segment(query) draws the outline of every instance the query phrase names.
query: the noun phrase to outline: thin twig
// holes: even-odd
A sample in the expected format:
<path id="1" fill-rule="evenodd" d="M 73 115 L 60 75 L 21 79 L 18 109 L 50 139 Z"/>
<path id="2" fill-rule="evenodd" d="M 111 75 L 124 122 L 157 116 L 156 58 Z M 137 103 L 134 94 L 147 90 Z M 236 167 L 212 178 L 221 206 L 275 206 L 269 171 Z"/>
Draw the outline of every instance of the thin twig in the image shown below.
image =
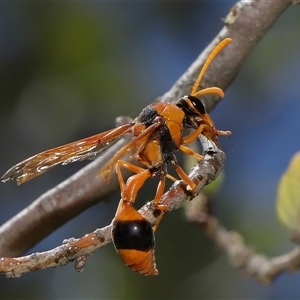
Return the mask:
<path id="1" fill-rule="evenodd" d="M 272 258 L 270 258 L 262 254 L 258 253 L 253 249 L 246 245 L 242 237 L 236 231 L 229 231 L 214 217 L 207 212 L 207 203 L 208 201 L 205 195 L 201 194 L 188 205 L 186 205 L 186 216 L 189 221 L 201 225 L 201 227 L 207 235 L 214 241 L 216 245 L 226 253 L 231 264 L 236 268 L 241 271 L 243 275 L 252 277 L 263 283 L 271 283 L 280 274 L 288 271 L 293 272 L 300 269 L 300 247 L 296 247 L 288 253 Z"/>

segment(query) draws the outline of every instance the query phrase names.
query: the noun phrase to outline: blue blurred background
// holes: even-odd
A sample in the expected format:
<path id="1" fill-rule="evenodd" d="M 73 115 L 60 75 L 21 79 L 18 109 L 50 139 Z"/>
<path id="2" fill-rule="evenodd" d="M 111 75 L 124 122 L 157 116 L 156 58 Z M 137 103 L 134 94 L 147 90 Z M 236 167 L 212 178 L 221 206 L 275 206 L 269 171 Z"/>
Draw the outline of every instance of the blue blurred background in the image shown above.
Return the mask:
<path id="1" fill-rule="evenodd" d="M 136 116 L 142 108 L 169 89 L 222 27 L 222 20 L 236 1 L 160 2 L 104 2 L 0 3 L 0 106 L 0 171 L 1 175 L 14 164 L 40 151 L 98 133 L 114 126 L 114 118 L 120 115 Z M 289 241 L 288 234 L 276 219 L 275 204 L 277 183 L 292 156 L 300 147 L 300 59 L 300 7 L 292 6 L 287 10 L 263 39 L 245 64 L 234 83 L 226 92 L 226 97 L 211 114 L 219 129 L 232 130 L 232 138 L 221 138 L 221 145 L 228 157 L 223 185 L 213 199 L 213 212 L 228 229 L 237 231 L 243 235 L 247 243 L 258 251 L 270 256 L 283 254 L 294 247 Z M 131 271 L 123 265 L 112 246 L 108 245 L 90 257 L 83 273 L 75 273 L 71 264 L 63 268 L 40 271 L 25 275 L 18 279 L 8 280 L 2 275 L 0 299 L 184 299 L 192 298 L 205 299 L 278 299 L 299 298 L 299 274 L 282 274 L 268 287 L 250 278 L 245 278 L 229 265 L 227 258 L 197 227 L 186 222 L 183 211 L 179 210 L 166 216 L 156 234 L 156 256 L 160 275 L 154 278 L 144 277 Z M 28 205 L 38 196 L 80 169 L 86 162 L 57 168 L 19 187 L 12 183 L 0 184 L 0 220 L 2 224 Z M 91 208 L 50 235 L 28 252 L 48 250 L 60 244 L 64 238 L 81 236 L 109 223 L 113 217 L 119 198 L 118 191 L 109 204 L 101 203 Z M 145 189 L 154 192 L 155 186 L 150 183 Z"/>

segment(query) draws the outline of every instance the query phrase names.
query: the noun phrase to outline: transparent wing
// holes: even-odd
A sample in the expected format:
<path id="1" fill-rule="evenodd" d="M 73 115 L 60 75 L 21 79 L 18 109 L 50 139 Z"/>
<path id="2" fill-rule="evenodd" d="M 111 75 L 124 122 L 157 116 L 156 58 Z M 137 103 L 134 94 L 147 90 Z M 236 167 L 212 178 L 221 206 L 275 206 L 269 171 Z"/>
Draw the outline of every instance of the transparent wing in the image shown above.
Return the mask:
<path id="1" fill-rule="evenodd" d="M 129 124 L 124 125 L 87 138 L 54 148 L 45 151 L 35 155 L 19 163 L 12 167 L 2 176 L 1 180 L 5 182 L 9 180 L 16 180 L 19 185 L 45 172 L 51 168 L 59 164 L 65 165 L 66 164 L 87 159 L 94 159 L 100 152 L 104 150 L 123 135 L 129 132 L 133 124 L 129 122 Z"/>

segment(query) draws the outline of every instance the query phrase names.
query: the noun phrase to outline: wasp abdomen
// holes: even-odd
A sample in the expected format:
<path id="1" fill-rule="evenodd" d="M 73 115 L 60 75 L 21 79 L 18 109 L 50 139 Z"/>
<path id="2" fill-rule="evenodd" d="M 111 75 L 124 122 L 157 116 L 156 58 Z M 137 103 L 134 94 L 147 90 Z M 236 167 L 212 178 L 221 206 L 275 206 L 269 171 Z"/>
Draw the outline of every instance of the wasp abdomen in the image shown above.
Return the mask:
<path id="1" fill-rule="evenodd" d="M 157 269 L 156 269 L 154 253 L 155 239 L 151 224 L 144 218 L 136 220 L 120 220 L 116 218 L 113 224 L 112 235 L 113 242 L 115 247 L 123 262 L 133 270 L 145 275 L 157 275 L 158 273 Z"/>
<path id="2" fill-rule="evenodd" d="M 156 268 L 154 252 L 154 251 L 153 247 L 152 249 L 146 252 L 132 249 L 130 250 L 122 250 L 124 249 L 117 250 L 119 255 L 125 264 L 129 267 L 134 271 L 138 272 L 143 275 L 158 275 L 158 271 Z"/>
<path id="3" fill-rule="evenodd" d="M 143 251 L 147 251 L 153 248 L 155 244 L 155 239 L 151 224 L 145 219 L 140 220 L 126 221 L 119 220 L 115 220 L 113 224 L 113 228 L 112 233 L 114 240 L 115 247 L 118 249 L 133 249 Z"/>

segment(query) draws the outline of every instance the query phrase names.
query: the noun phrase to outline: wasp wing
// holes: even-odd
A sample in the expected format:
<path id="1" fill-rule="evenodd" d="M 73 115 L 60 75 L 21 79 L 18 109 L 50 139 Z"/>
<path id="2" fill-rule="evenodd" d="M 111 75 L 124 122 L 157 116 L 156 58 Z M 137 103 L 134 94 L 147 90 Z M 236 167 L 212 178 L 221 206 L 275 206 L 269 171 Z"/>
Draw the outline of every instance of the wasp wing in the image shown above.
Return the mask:
<path id="1" fill-rule="evenodd" d="M 131 131 L 133 123 L 129 123 L 119 127 L 71 143 L 47 150 L 31 157 L 19 163 L 12 167 L 2 176 L 1 180 L 5 182 L 9 180 L 16 180 L 19 185 L 45 172 L 51 168 L 59 164 L 65 165 L 66 164 L 87 159 L 93 159 L 102 151 L 109 147 L 112 143 L 123 135 Z"/>

